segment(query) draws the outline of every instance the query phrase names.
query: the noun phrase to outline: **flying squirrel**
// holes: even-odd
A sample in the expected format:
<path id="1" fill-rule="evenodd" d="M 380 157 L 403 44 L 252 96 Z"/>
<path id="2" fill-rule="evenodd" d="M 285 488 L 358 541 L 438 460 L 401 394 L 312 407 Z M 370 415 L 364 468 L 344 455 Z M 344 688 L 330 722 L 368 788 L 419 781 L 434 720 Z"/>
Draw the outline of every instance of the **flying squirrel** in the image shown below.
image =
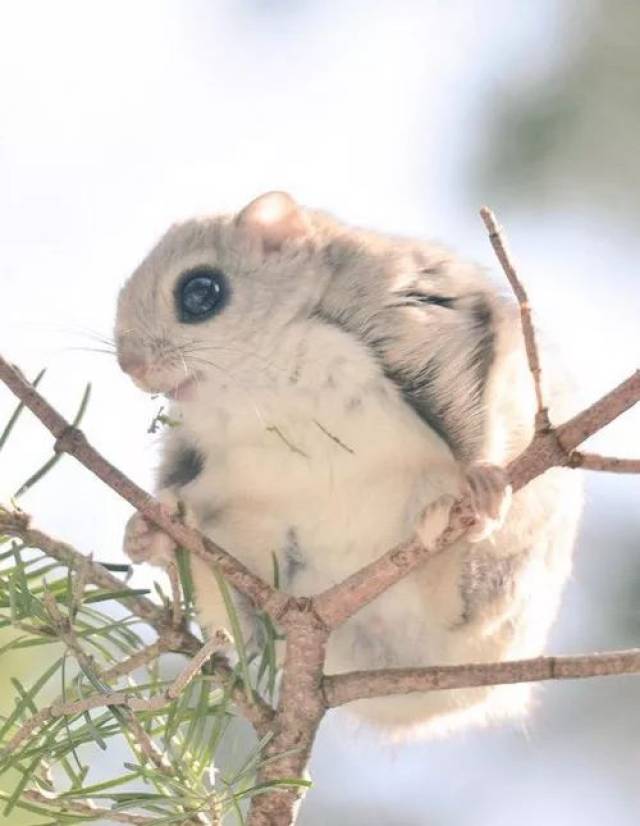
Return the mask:
<path id="1" fill-rule="evenodd" d="M 268 192 L 234 215 L 206 216 L 172 226 L 126 282 L 119 297 L 115 331 L 119 364 L 139 388 L 171 399 L 170 416 L 181 424 L 164 430 L 156 491 L 166 503 L 183 503 L 192 523 L 265 580 L 271 580 L 275 554 L 282 589 L 295 596 L 311 596 L 337 583 L 415 533 L 423 535 L 439 502 L 470 492 L 479 518 L 469 533 L 380 595 L 332 634 L 327 651 L 327 672 L 491 661 L 535 656 L 542 651 L 569 571 L 581 500 L 578 476 L 565 469 L 551 469 L 512 496 L 501 468 L 526 447 L 533 434 L 535 401 L 516 308 L 484 272 L 439 245 L 351 228 L 322 212 L 303 208 L 284 192 Z M 402 737 L 449 730 L 463 724 L 516 716 L 527 709 L 530 687 L 519 685 L 437 691 L 359 701 L 348 706 L 355 714 Z M 171 539 L 135 513 L 125 529 L 125 550 L 133 559 L 165 564 L 174 547 Z M 202 559 L 190 558 L 198 616 L 209 631 L 227 625 L 227 614 L 213 574 Z M 553 414 L 562 418 L 567 404 L 563 381 L 547 378 L 545 389 Z M 259 645 L 257 626 L 249 601 L 236 594 L 246 636 Z"/>

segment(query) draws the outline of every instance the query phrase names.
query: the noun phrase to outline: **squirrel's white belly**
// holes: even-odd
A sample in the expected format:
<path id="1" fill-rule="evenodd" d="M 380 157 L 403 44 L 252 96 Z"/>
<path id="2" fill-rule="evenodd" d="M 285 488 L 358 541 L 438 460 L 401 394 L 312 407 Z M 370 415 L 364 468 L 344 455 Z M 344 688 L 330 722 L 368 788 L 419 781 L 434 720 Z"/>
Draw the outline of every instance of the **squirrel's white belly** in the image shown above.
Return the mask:
<path id="1" fill-rule="evenodd" d="M 272 553 L 277 556 L 282 589 L 296 595 L 310 595 L 335 584 L 413 533 L 416 517 L 426 504 L 444 493 L 459 491 L 459 470 L 446 444 L 429 430 L 382 379 L 353 399 L 337 392 L 314 399 L 294 398 L 291 406 L 263 404 L 257 414 L 246 409 L 222 425 L 195 434 L 207 459 L 200 475 L 182 490 L 182 495 L 213 538 L 267 580 L 273 577 Z"/>
<path id="2" fill-rule="evenodd" d="M 207 458 L 201 474 L 181 491 L 205 532 L 263 578 L 272 582 L 274 554 L 278 564 L 281 589 L 298 596 L 311 595 L 337 583 L 412 534 L 420 511 L 442 494 L 459 492 L 459 471 L 447 445 L 431 431 L 381 378 L 354 397 L 336 391 L 318 398 L 296 399 L 288 410 L 282 403 L 282 394 L 270 410 L 268 399 L 261 405 L 260 416 L 247 409 L 218 425 L 195 434 Z M 364 662 L 381 665 L 407 661 L 402 649 L 416 653 L 410 626 L 414 624 L 416 635 L 423 622 L 424 595 L 414 577 L 398 584 L 387 607 L 384 597 L 376 601 L 377 623 L 397 627 L 398 639 L 374 645 L 360 628 L 358 632 Z M 353 653 L 347 654 L 343 667 L 354 667 Z M 363 613 L 354 626 L 373 621 Z M 395 636 L 390 627 L 378 637 Z M 398 600 L 397 588 L 406 591 Z M 209 600 L 202 600 L 204 612 Z"/>
<path id="3" fill-rule="evenodd" d="M 272 581 L 274 555 L 277 561 L 282 589 L 294 595 L 312 595 L 340 581 L 412 534 L 421 509 L 444 493 L 460 492 L 460 471 L 448 448 L 380 377 L 351 399 L 338 391 L 305 398 L 278 393 L 262 399 L 258 410 L 233 406 L 233 414 L 211 404 L 205 424 L 200 417 L 185 418 L 185 426 L 206 458 L 202 472 L 180 492 L 204 531 L 264 579 Z M 509 656 L 531 656 L 539 651 L 555 611 L 560 587 L 566 576 L 574 523 L 564 530 L 554 515 L 553 497 L 566 497 L 564 476 L 556 489 L 548 481 L 544 489 L 534 483 L 515 498 L 505 526 L 492 539 L 472 546 L 460 542 L 388 590 L 334 633 L 328 647 L 327 672 L 357 669 L 414 666 L 500 659 Z M 358 713 L 394 727 L 432 721 L 448 726 L 496 705 L 501 715 L 520 710 L 529 691 L 521 686 L 435 692 L 358 703 Z M 209 627 L 228 624 L 212 575 L 200 560 L 192 560 L 200 618 Z M 544 507 L 547 524 L 527 517 Z M 530 593 L 546 594 L 544 601 L 531 602 Z M 542 489 L 550 499 L 544 506 L 539 500 Z"/>

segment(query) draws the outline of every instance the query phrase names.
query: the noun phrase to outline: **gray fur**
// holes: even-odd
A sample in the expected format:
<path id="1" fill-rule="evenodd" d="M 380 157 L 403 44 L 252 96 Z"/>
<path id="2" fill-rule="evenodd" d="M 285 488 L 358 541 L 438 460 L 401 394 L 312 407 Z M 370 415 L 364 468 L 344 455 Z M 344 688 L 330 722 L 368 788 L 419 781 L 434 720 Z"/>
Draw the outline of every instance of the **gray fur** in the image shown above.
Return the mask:
<path id="1" fill-rule="evenodd" d="M 284 544 L 281 555 L 281 568 L 280 572 L 282 580 L 281 586 L 286 590 L 291 586 L 296 576 L 307 565 L 300 547 L 297 532 L 294 527 L 290 527 L 287 531 Z"/>
<path id="2" fill-rule="evenodd" d="M 455 627 L 459 628 L 472 622 L 493 602 L 503 597 L 509 597 L 517 581 L 522 568 L 526 565 L 531 549 L 527 549 L 505 557 L 500 557 L 483 551 L 473 546 L 465 555 L 462 565 L 459 582 L 459 592 L 463 606 L 459 621 Z"/>
<path id="3" fill-rule="evenodd" d="M 401 261 L 394 261 L 392 256 L 371 258 L 371 265 L 362 273 L 369 283 L 354 284 L 353 269 L 345 267 L 346 251 L 342 266 L 334 270 L 334 276 L 313 317 L 335 325 L 367 344 L 380 363 L 385 376 L 426 424 L 437 432 L 461 459 L 470 461 L 480 452 L 484 426 L 483 391 L 494 356 L 496 314 L 502 310 L 493 288 L 461 293 L 456 274 L 460 262 L 442 260 L 435 269 L 423 268 L 410 273 L 410 285 L 399 291 L 371 289 L 371 283 L 384 285 Z M 387 264 L 388 270 L 375 273 L 381 264 Z M 331 259 L 336 260 L 336 241 Z M 355 261 L 360 263 L 364 251 Z"/>

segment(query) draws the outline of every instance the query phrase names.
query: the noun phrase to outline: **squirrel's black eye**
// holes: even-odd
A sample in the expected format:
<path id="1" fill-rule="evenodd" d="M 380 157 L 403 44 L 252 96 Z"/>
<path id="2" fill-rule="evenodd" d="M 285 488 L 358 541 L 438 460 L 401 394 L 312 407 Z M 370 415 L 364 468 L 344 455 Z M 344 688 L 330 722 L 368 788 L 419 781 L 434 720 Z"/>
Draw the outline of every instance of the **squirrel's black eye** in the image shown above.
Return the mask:
<path id="1" fill-rule="evenodd" d="M 225 276 L 221 271 L 205 266 L 195 268 L 184 273 L 178 283 L 176 294 L 176 301 L 179 320 L 184 323 L 195 323 L 206 320 L 223 308 L 227 295 L 227 288 Z"/>

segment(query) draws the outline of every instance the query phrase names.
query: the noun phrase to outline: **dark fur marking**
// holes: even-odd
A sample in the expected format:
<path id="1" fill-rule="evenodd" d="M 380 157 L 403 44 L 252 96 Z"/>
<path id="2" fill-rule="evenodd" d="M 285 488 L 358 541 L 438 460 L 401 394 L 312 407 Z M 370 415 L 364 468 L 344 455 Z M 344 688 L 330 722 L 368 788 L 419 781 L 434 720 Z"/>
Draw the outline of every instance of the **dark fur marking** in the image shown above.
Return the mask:
<path id="1" fill-rule="evenodd" d="M 432 381 L 431 373 L 434 368 L 432 364 L 427 363 L 420 373 L 413 375 L 399 368 L 392 368 L 384 362 L 384 348 L 392 341 L 388 336 L 364 341 L 380 365 L 386 379 L 392 384 L 421 419 L 442 438 L 453 449 L 451 438 L 445 428 L 443 417 L 437 413 L 427 401 L 426 392 Z M 340 318 L 331 316 L 317 308 L 311 316 L 325 323 L 337 327 L 348 335 L 354 336 L 353 332 L 343 323 Z"/>
<path id="2" fill-rule="evenodd" d="M 356 663 L 364 663 L 378 667 L 391 667 L 399 664 L 397 654 L 387 640 L 383 629 L 376 629 L 374 619 L 374 627 L 360 623 L 354 626 L 354 635 L 353 650 Z"/>
<path id="3" fill-rule="evenodd" d="M 471 336 L 471 346 L 467 354 L 463 371 L 471 377 L 467 384 L 472 393 L 468 399 L 447 399 L 447 392 L 453 392 L 438 382 L 439 363 L 426 352 L 423 365 L 419 368 L 389 365 L 387 354 L 395 345 L 394 336 L 369 334 L 365 326 L 357 336 L 349 325 L 349 319 L 339 311 L 329 313 L 321 309 L 315 311 L 312 316 L 325 323 L 333 325 L 367 345 L 379 363 L 386 378 L 425 424 L 443 439 L 455 455 L 467 460 L 474 455 L 480 441 L 484 421 L 482 403 L 484 389 L 494 356 L 495 347 L 491 307 L 486 297 L 478 293 L 458 297 L 440 296 L 418 290 L 411 290 L 399 297 L 414 307 L 428 309 L 429 305 L 440 307 L 446 312 L 455 312 L 457 324 Z M 402 309 L 402 303 L 397 308 Z"/>
<path id="4" fill-rule="evenodd" d="M 432 305 L 440 306 L 449 309 L 454 307 L 456 299 L 452 297 L 441 296 L 414 291 L 404 293 L 400 296 L 405 300 L 402 306 L 409 306 Z"/>
<path id="5" fill-rule="evenodd" d="M 344 257 L 344 251 L 339 244 L 332 242 L 327 245 L 324 250 L 324 258 L 328 267 L 333 270 L 339 270 L 342 264 Z"/>
<path id="6" fill-rule="evenodd" d="M 448 424 L 451 420 L 452 402 L 440 401 L 435 405 L 433 400 L 442 398 L 442 388 L 435 389 L 435 365 L 431 362 L 427 362 L 419 372 L 404 374 L 400 371 L 395 371 L 396 382 L 399 386 L 405 399 L 415 411 L 449 446 L 456 455 L 465 455 L 475 440 L 473 434 L 475 429 L 470 419 L 467 420 L 467 432 L 452 431 Z M 464 299 L 457 305 L 458 299 L 425 296 L 425 301 L 431 298 L 436 298 L 436 303 L 448 309 L 457 309 L 475 331 L 474 349 L 468 355 L 468 369 L 475 378 L 475 390 L 469 411 L 481 408 L 482 396 L 494 356 L 495 348 L 495 339 L 491 323 L 492 317 L 491 308 L 484 296 L 475 293 L 470 303 Z"/>
<path id="7" fill-rule="evenodd" d="M 483 297 L 478 297 L 471 309 L 471 314 L 475 325 L 480 334 L 474 354 L 474 363 L 479 374 L 479 386 L 483 387 L 487 379 L 495 354 L 495 337 L 492 327 L 492 316 L 490 307 Z"/>
<path id="8" fill-rule="evenodd" d="M 471 622 L 477 617 L 479 609 L 504 595 L 512 589 L 517 577 L 518 570 L 526 561 L 528 554 L 527 550 L 505 557 L 496 557 L 488 553 L 482 553 L 475 547 L 471 547 L 463 562 L 459 586 L 459 591 L 463 606 L 460 619 L 456 625 L 457 629 Z"/>
<path id="9" fill-rule="evenodd" d="M 300 376 L 300 366 L 298 362 L 294 368 L 289 377 L 289 382 L 291 385 L 295 385 L 298 383 Z"/>
<path id="10" fill-rule="evenodd" d="M 421 372 L 416 375 L 410 375 L 400 369 L 392 369 L 384 364 L 383 369 L 385 377 L 392 382 L 404 399 L 419 417 L 453 449 L 450 437 L 446 430 L 443 416 L 434 409 L 427 401 L 428 389 L 432 381 L 430 374 L 430 365 L 426 365 Z"/>
<path id="11" fill-rule="evenodd" d="M 304 340 L 299 342 L 296 351 L 295 362 L 294 367 L 289 377 L 289 383 L 292 385 L 296 385 L 299 381 L 307 346 Z"/>
<path id="12" fill-rule="evenodd" d="M 192 481 L 201 473 L 204 467 L 204 456 L 199 451 L 192 447 L 186 445 L 181 447 L 163 469 L 159 480 L 161 488 L 176 487 L 180 488 Z"/>
<path id="13" fill-rule="evenodd" d="M 385 349 L 393 344 L 393 338 L 389 336 L 379 336 L 374 338 L 369 338 L 366 342 L 371 349 L 373 349 L 376 355 L 380 355 Z"/>
<path id="14" fill-rule="evenodd" d="M 291 527 L 286 532 L 285 544 L 282 550 L 282 555 L 283 567 L 281 572 L 283 581 L 282 583 L 285 588 L 290 586 L 297 574 L 306 567 L 306 564 L 299 545 L 297 533 L 295 528 Z"/>
<path id="15" fill-rule="evenodd" d="M 209 503 L 200 507 L 197 514 L 201 527 L 205 532 L 215 526 L 219 520 L 225 508 Z"/>
<path id="16" fill-rule="evenodd" d="M 323 253 L 325 262 L 329 269 L 337 273 L 346 268 L 351 262 L 357 249 L 352 243 L 343 239 L 330 242 L 324 249 Z"/>
<path id="17" fill-rule="evenodd" d="M 348 334 L 353 335 L 346 325 L 342 321 L 338 315 L 331 315 L 319 308 L 315 308 L 310 314 L 310 318 L 317 320 L 328 325 L 336 327 Z"/>

